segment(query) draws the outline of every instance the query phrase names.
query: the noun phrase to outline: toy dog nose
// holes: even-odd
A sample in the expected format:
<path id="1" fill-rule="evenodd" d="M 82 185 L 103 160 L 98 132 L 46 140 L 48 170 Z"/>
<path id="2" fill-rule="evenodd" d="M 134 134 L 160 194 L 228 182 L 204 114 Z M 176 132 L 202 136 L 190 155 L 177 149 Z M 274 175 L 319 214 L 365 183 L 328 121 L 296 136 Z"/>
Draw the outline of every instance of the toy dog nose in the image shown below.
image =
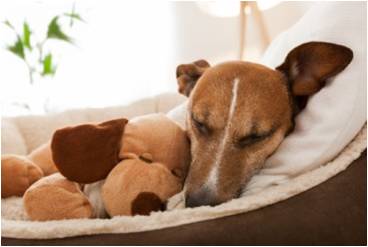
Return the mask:
<path id="1" fill-rule="evenodd" d="M 185 203 L 186 207 L 192 207 L 207 206 L 205 205 L 211 206 L 215 206 L 219 204 L 221 204 L 220 203 L 215 196 L 211 192 L 207 190 L 203 190 L 196 193 L 187 194 L 185 199 Z"/>

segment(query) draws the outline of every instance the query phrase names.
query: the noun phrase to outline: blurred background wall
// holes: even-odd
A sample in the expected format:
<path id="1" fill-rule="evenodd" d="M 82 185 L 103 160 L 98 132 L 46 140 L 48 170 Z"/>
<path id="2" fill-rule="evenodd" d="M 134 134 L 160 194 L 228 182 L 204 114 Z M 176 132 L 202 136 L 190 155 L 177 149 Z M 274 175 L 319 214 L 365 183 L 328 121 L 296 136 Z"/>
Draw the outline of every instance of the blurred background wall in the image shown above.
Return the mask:
<path id="1" fill-rule="evenodd" d="M 235 1 L 186 2 L 95 0 L 84 1 L 58 0 L 1 0 L 0 5 L 0 21 L 8 20 L 21 31 L 23 20 L 29 22 L 33 37 L 42 37 L 46 31 L 48 23 L 55 15 L 69 11 L 74 4 L 77 11 L 85 21 L 74 26 L 69 32 L 75 41 L 73 46 L 57 42 L 49 44 L 57 47 L 55 57 L 57 68 L 56 74 L 49 78 L 36 80 L 32 86 L 28 83 L 26 66 L 23 61 L 5 49 L 8 44 L 14 41 L 15 36 L 6 25 L 0 24 L 0 80 L 1 90 L 0 94 L 3 115 L 15 115 L 33 113 L 42 113 L 27 109 L 21 109 L 24 102 L 31 102 L 43 97 L 47 98 L 46 111 L 60 111 L 68 108 L 89 107 L 100 107 L 119 104 L 125 104 L 138 99 L 176 90 L 175 67 L 181 63 L 187 63 L 202 57 L 213 64 L 226 60 L 239 59 L 239 2 Z M 292 25 L 306 12 L 313 2 L 283 2 L 268 0 L 259 2 L 271 40 Z M 247 36 L 244 59 L 257 62 L 263 54 L 258 27 L 254 24 L 254 20 L 251 16 L 247 18 Z"/>

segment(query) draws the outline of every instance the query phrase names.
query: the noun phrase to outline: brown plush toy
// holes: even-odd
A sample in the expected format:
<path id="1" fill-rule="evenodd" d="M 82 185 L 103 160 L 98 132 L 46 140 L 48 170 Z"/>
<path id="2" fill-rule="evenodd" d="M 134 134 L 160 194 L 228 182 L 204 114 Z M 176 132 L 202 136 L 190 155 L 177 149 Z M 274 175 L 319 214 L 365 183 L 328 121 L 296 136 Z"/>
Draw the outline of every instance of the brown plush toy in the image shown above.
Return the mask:
<path id="1" fill-rule="evenodd" d="M 190 151 L 189 142 L 185 132 L 174 122 L 162 114 L 151 114 L 129 120 L 123 119 L 118 119 L 98 124 L 87 124 L 64 128 L 55 132 L 50 145 L 44 145 L 42 160 L 52 160 L 50 167 L 56 167 L 59 172 L 50 176 L 42 178 L 28 188 L 23 197 L 25 210 L 31 220 L 51 220 L 96 217 L 98 210 L 95 206 L 95 194 L 103 203 L 104 208 L 109 216 L 122 215 L 148 214 L 152 211 L 163 210 L 167 199 L 182 190 L 184 181 L 190 161 Z M 36 161 L 29 164 L 25 158 L 17 157 L 13 162 L 18 166 L 20 161 L 27 163 L 22 166 L 33 172 L 32 181 L 27 181 L 25 187 L 42 175 L 42 169 L 38 170 Z M 85 194 L 83 189 L 98 181 L 103 186 L 98 188 L 93 193 Z M 16 194 L 10 191 L 5 196 L 20 195 L 21 191 Z M 9 177 L 9 170 L 5 170 L 4 176 Z M 6 187 L 2 187 L 2 196 Z M 48 149 L 52 152 L 44 151 Z"/>

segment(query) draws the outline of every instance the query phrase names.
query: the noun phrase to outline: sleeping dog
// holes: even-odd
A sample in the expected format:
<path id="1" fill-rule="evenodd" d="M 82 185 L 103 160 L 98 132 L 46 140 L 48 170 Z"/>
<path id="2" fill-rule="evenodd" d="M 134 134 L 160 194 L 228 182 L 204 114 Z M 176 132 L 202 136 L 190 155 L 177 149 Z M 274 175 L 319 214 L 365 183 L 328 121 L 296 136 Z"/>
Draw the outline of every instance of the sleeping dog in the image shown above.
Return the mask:
<path id="1" fill-rule="evenodd" d="M 222 63 L 212 68 L 204 59 L 190 64 L 179 65 L 177 69 L 177 76 L 180 92 L 188 96 L 187 108 L 178 108 L 183 110 L 181 116 L 185 116 L 186 127 L 191 144 L 191 151 L 192 159 L 185 187 L 186 206 L 191 207 L 206 205 L 216 205 L 239 196 L 241 191 L 254 173 L 261 168 L 265 161 L 277 148 L 287 135 L 293 130 L 294 118 L 306 104 L 308 97 L 319 91 L 324 85 L 327 80 L 340 72 L 351 62 L 353 55 L 349 48 L 335 44 L 319 42 L 310 42 L 294 48 L 287 56 L 283 64 L 279 66 L 274 70 L 258 64 L 238 61 Z M 51 153 L 50 143 L 46 143 L 35 150 L 28 156 L 32 161 L 25 158 L 17 159 L 22 176 L 15 176 L 11 166 L 8 173 L 2 172 L 2 188 L 2 197 L 16 195 L 21 196 L 30 185 L 44 175 L 48 175 L 57 172 Z M 92 188 L 89 194 L 92 198 L 96 193 L 96 203 L 103 213 L 103 207 L 99 192 Z M 5 194 L 5 185 L 10 192 Z"/>
<path id="2" fill-rule="evenodd" d="M 242 61 L 226 62 L 212 67 L 204 60 L 178 66 L 177 71 L 177 76 L 180 92 L 190 97 L 185 112 L 186 127 L 191 143 L 192 161 L 186 183 L 185 199 L 187 207 L 194 207 L 204 205 L 216 205 L 239 196 L 242 190 L 253 174 L 262 167 L 265 161 L 277 148 L 284 139 L 293 129 L 295 116 L 305 107 L 308 97 L 318 92 L 325 84 L 327 80 L 342 71 L 352 61 L 353 53 L 349 48 L 336 44 L 321 42 L 310 42 L 301 45 L 290 51 L 282 64 L 275 69 L 271 69 L 261 65 Z"/>

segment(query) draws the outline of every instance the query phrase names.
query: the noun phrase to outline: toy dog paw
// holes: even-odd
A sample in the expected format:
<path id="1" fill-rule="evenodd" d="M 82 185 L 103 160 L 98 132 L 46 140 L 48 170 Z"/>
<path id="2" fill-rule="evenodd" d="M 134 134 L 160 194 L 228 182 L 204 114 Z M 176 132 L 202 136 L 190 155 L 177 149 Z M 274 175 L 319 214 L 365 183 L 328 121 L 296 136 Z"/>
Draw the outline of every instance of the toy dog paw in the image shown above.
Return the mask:
<path id="1" fill-rule="evenodd" d="M 25 209 L 27 214 L 31 220 L 45 221 L 48 220 L 74 219 L 81 218 L 91 218 L 93 215 L 93 209 L 88 199 L 83 193 L 79 184 L 68 180 L 58 173 L 57 173 L 41 179 L 32 185 L 25 193 L 23 199 Z"/>
<path id="2" fill-rule="evenodd" d="M 27 189 L 36 181 L 43 177 L 43 171 L 36 165 L 31 161 L 25 157 L 17 155 L 3 155 L 1 158 L 1 197 L 3 198 L 11 196 L 22 196 Z"/>

